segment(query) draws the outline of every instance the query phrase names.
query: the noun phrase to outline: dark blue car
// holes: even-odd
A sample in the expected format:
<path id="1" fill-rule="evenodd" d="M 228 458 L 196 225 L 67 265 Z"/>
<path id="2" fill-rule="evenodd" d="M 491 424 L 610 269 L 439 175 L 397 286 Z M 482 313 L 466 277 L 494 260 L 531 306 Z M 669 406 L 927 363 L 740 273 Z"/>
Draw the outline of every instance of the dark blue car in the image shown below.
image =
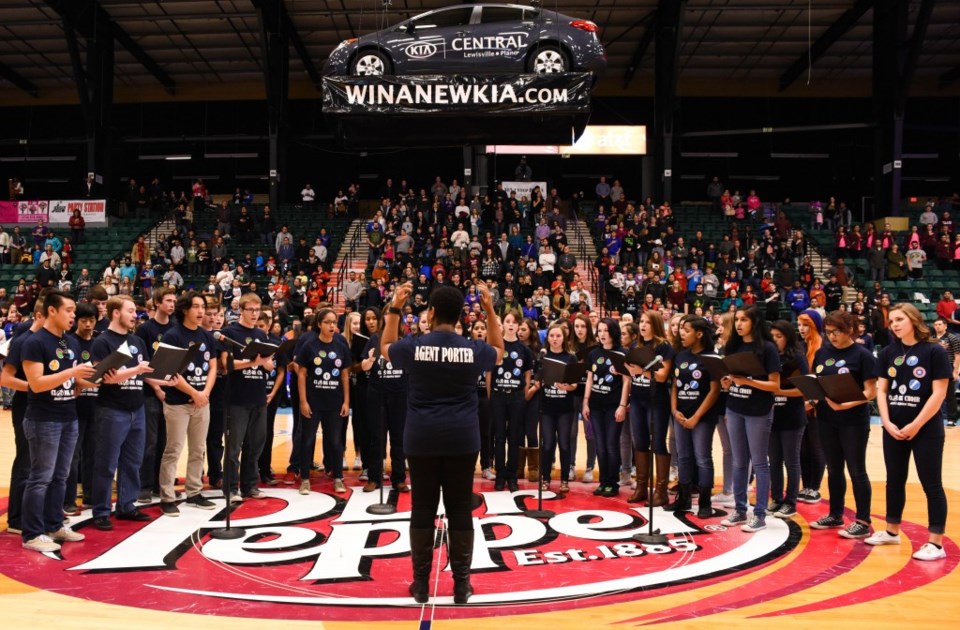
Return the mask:
<path id="1" fill-rule="evenodd" d="M 323 72 L 329 76 L 377 76 L 382 75 L 532 73 L 593 72 L 597 79 L 606 67 L 606 53 L 598 38 L 596 24 L 536 7 L 504 4 L 456 5 L 427 12 L 379 32 L 344 41 L 329 56 Z"/>

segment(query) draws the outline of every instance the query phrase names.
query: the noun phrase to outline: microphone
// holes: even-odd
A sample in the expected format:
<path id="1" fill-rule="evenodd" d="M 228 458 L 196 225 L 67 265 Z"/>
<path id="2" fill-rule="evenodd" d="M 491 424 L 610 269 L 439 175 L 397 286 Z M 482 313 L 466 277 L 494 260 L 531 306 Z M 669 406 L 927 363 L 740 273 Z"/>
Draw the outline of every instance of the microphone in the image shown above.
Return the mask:
<path id="1" fill-rule="evenodd" d="M 643 367 L 641 371 L 647 371 L 663 361 L 663 355 L 656 355 L 654 359 Z"/>
<path id="2" fill-rule="evenodd" d="M 217 340 L 225 343 L 239 350 L 244 350 L 246 346 L 228 337 L 218 330 L 212 331 L 213 337 Z"/>

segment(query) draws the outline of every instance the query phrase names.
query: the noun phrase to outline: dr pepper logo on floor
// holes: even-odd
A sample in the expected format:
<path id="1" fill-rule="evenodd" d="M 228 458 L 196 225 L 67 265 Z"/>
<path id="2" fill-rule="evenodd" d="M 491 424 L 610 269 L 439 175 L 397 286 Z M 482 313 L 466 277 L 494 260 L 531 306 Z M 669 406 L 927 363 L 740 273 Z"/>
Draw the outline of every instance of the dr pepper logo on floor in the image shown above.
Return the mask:
<path id="1" fill-rule="evenodd" d="M 223 497 L 211 497 L 222 506 L 218 512 L 183 506 L 179 518 L 162 517 L 156 504 L 144 510 L 157 518 L 149 523 L 117 521 L 111 533 L 93 530 L 89 512 L 73 519 L 73 527 L 88 534 L 85 542 L 64 544 L 61 557 L 20 550 L 16 537 L 2 537 L 4 562 L 0 570 L 18 581 L 67 595 L 116 604 L 171 611 L 266 618 L 372 620 L 416 618 L 420 610 L 407 593 L 411 569 L 409 549 L 409 495 L 401 495 L 397 514 L 381 516 L 367 514 L 367 507 L 378 501 L 378 493 L 363 493 L 354 487 L 346 500 L 320 491 L 303 496 L 291 488 L 264 489 L 266 500 L 245 502 L 232 512 L 232 525 L 245 529 L 245 536 L 234 540 L 212 539 L 210 531 L 224 526 Z M 701 520 L 690 514 L 675 515 L 655 508 L 654 523 L 669 540 L 663 545 L 638 544 L 631 537 L 648 529 L 647 510 L 618 499 L 596 499 L 584 486 L 562 499 L 546 492 L 544 506 L 556 512 L 554 518 L 538 520 L 524 514 L 536 506 L 535 491 L 484 492 L 477 488 L 483 503 L 473 512 L 476 537 L 472 568 L 475 593 L 468 606 L 452 606 L 452 586 L 445 548 L 435 550 L 435 565 L 443 569 L 435 602 L 448 618 L 535 612 L 634 600 L 694 588 L 742 575 L 790 555 L 823 569 L 837 572 L 836 535 L 822 549 L 810 551 L 811 542 L 801 545 L 801 528 L 793 522 L 770 518 L 767 529 L 752 535 L 720 526 L 720 518 Z M 791 581 L 786 572 L 777 582 Z"/>

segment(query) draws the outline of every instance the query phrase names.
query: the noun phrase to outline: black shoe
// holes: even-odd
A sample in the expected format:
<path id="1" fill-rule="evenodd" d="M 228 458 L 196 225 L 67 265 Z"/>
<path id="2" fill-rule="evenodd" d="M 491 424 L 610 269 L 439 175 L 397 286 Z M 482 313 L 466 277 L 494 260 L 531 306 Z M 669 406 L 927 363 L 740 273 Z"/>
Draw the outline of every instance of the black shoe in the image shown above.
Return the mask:
<path id="1" fill-rule="evenodd" d="M 175 517 L 180 517 L 180 512 L 178 508 L 175 503 L 171 502 L 161 502 L 161 513 L 166 516 Z"/>
<path id="2" fill-rule="evenodd" d="M 113 525 L 109 517 L 104 516 L 94 518 L 93 523 L 94 528 L 100 531 L 109 531 L 113 530 Z"/>
<path id="3" fill-rule="evenodd" d="M 606 486 L 602 495 L 602 496 L 610 498 L 611 497 L 617 497 L 619 494 L 619 486 Z"/>
<path id="4" fill-rule="evenodd" d="M 511 492 L 515 492 L 519 491 L 519 486 L 517 480 L 511 480 L 507 482 L 507 486 L 508 488 Z"/>
<path id="5" fill-rule="evenodd" d="M 211 510 L 216 508 L 216 504 L 202 496 L 200 493 L 186 498 L 185 504 L 202 509 Z"/>
<path id="6" fill-rule="evenodd" d="M 603 495 L 605 488 L 603 485 L 599 485 L 593 492 L 592 494 L 595 496 L 603 496 Z"/>
<path id="7" fill-rule="evenodd" d="M 506 488 L 506 484 L 505 480 L 501 479 L 497 479 L 496 478 L 494 487 L 495 491 L 502 491 Z"/>
<path id="8" fill-rule="evenodd" d="M 152 519 L 149 515 L 136 508 L 128 512 L 123 512 L 117 511 L 114 517 L 118 520 L 123 520 L 141 522 L 151 521 Z"/>

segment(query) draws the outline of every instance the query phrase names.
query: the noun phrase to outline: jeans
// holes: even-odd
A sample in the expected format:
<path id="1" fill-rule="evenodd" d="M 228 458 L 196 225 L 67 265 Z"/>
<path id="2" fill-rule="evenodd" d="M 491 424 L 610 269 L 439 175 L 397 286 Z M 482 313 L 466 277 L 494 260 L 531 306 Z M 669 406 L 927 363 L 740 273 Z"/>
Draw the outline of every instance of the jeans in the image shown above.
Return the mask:
<path id="1" fill-rule="evenodd" d="M 866 467 L 866 451 L 870 428 L 868 424 L 846 426 L 820 422 L 820 436 L 827 464 L 830 510 L 829 515 L 839 518 L 843 516 L 847 484 L 844 468 L 845 464 L 851 478 L 856 506 L 856 519 L 866 524 L 871 522 L 870 514 L 872 495 L 872 490 Z"/>
<path id="2" fill-rule="evenodd" d="M 309 480 L 317 438 L 317 428 L 322 427 L 323 436 L 322 443 L 323 455 L 326 471 L 336 479 L 342 479 L 343 475 L 341 466 L 344 450 L 344 437 L 347 419 L 339 414 L 339 409 L 333 410 L 323 410 L 312 407 L 312 415 L 308 417 L 301 415 L 300 427 L 299 464 L 299 471 L 302 479 Z"/>
<path id="3" fill-rule="evenodd" d="M 243 406 L 237 405 L 229 405 L 228 410 L 229 415 L 226 422 L 229 432 L 227 447 L 227 460 L 232 467 L 230 472 L 234 475 L 231 480 L 232 490 L 240 489 L 241 493 L 248 493 L 256 487 L 259 481 L 259 457 L 264 447 L 266 435 L 266 405 Z"/>
<path id="4" fill-rule="evenodd" d="M 302 436 L 302 416 L 300 411 L 298 383 L 298 378 L 294 375 L 289 382 L 289 392 L 291 404 L 291 451 L 288 465 L 287 472 L 298 472 L 300 465 L 300 452 L 303 443 Z M 313 448 L 310 454 L 312 465 Z M 316 431 L 316 425 L 313 430 Z"/>
<path id="5" fill-rule="evenodd" d="M 955 422 L 958 417 L 957 390 L 956 387 L 957 381 L 952 378 L 948 380 L 947 392 L 944 400 L 941 406 L 941 413 L 944 419 Z"/>
<path id="6" fill-rule="evenodd" d="M 380 485 L 382 481 L 383 465 L 385 457 L 385 437 L 389 432 L 391 468 L 391 482 L 394 487 L 405 481 L 406 477 L 403 444 L 403 437 L 407 412 L 407 399 L 406 392 L 390 393 L 369 389 L 367 399 L 370 403 L 368 407 L 368 442 L 367 447 L 369 480 Z"/>
<path id="7" fill-rule="evenodd" d="M 576 467 L 576 458 L 578 447 L 578 435 L 581 422 L 580 414 L 583 400 L 582 396 L 575 396 L 574 400 L 575 406 L 575 416 L 573 426 L 571 427 L 570 444 L 570 466 Z M 587 447 L 586 464 L 585 470 L 590 471 L 594 468 L 596 460 L 596 450 L 594 437 L 591 423 L 587 420 L 583 420 L 585 442 Z"/>
<path id="8" fill-rule="evenodd" d="M 24 416 L 26 409 L 27 392 L 16 392 L 12 402 L 12 419 L 15 441 L 15 456 L 12 465 L 7 519 L 9 527 L 22 529 L 21 517 L 22 513 L 23 495 L 30 472 L 30 444 L 24 432 Z"/>
<path id="9" fill-rule="evenodd" d="M 63 507 L 66 481 L 68 476 L 78 433 L 78 421 L 62 422 L 39 421 L 28 417 L 24 419 L 23 430 L 30 447 L 30 471 L 23 493 L 21 523 L 23 541 L 28 541 L 40 535 L 60 530 L 63 522 Z"/>
<path id="10" fill-rule="evenodd" d="M 93 517 L 101 517 L 110 516 L 112 505 L 112 485 L 115 473 L 117 477 L 117 513 L 133 512 L 140 487 L 139 474 L 145 439 L 145 421 L 144 410 L 142 406 L 133 411 L 110 408 L 100 405 L 97 409 L 97 437 L 95 467 L 93 490 Z"/>
<path id="11" fill-rule="evenodd" d="M 808 416 L 808 422 L 802 435 L 800 457 L 802 487 L 806 489 L 819 491 L 821 486 L 826 467 L 826 462 L 820 437 L 820 421 L 814 416 Z"/>
<path id="12" fill-rule="evenodd" d="M 357 457 L 362 459 L 363 468 L 370 468 L 371 460 L 379 457 L 376 452 L 372 452 L 367 458 L 367 449 L 372 438 L 369 434 L 371 422 L 367 401 L 371 398 L 367 395 L 368 390 L 367 378 L 359 378 L 356 383 L 351 383 L 351 399 L 354 403 L 351 408 L 349 421 L 353 428 L 354 449 Z"/>
<path id="13" fill-rule="evenodd" d="M 756 505 L 753 513 L 762 520 L 765 516 L 767 503 L 770 495 L 770 474 L 768 460 L 769 439 L 773 418 L 772 409 L 764 416 L 746 416 L 728 409 L 726 413 L 728 430 L 733 454 L 735 510 L 739 513 L 746 513 L 748 505 L 747 498 L 749 467 L 752 461 L 756 482 Z"/>
<path id="14" fill-rule="evenodd" d="M 805 431 L 803 427 L 799 429 L 779 431 L 772 431 L 770 436 L 769 451 L 769 456 L 771 471 L 771 495 L 774 502 L 783 503 L 795 507 L 799 488 L 801 472 L 800 455 L 802 438 Z M 784 493 L 784 483 L 783 470 L 785 464 L 787 475 L 786 491 Z"/>
<path id="15" fill-rule="evenodd" d="M 472 505 L 473 501 L 473 475 L 477 459 L 477 452 L 466 454 L 435 455 L 427 456 L 408 456 L 412 489 L 411 503 L 412 505 L 410 527 L 414 529 L 434 529 L 437 512 L 442 489 L 443 500 L 450 531 L 473 531 Z"/>
<path id="16" fill-rule="evenodd" d="M 726 417 L 721 417 L 718 423 L 718 433 L 720 440 L 722 452 L 722 471 L 723 475 L 722 482 L 722 492 L 727 495 L 733 495 L 733 480 L 734 476 L 733 461 L 733 455 Z"/>
<path id="17" fill-rule="evenodd" d="M 164 416 L 163 403 L 153 395 L 145 395 L 144 405 L 145 419 L 145 440 L 143 456 L 140 471 L 140 489 L 147 491 L 159 491 L 159 475 L 160 463 L 165 449 L 166 437 L 166 422 Z"/>
<path id="18" fill-rule="evenodd" d="M 630 425 L 636 451 L 648 451 L 652 449 L 655 454 L 667 455 L 667 434 L 670 421 L 669 408 L 669 401 L 654 395 L 647 399 L 630 397 Z"/>
<path id="19" fill-rule="evenodd" d="M 678 480 L 680 484 L 693 484 L 695 480 L 698 487 L 714 487 L 714 465 L 712 455 L 713 436 L 717 423 L 702 419 L 691 429 L 686 429 L 675 421 L 673 426 L 676 439 L 676 448 L 678 471 Z"/>
<path id="20" fill-rule="evenodd" d="M 509 395 L 493 392 L 491 399 L 491 410 L 494 428 L 494 455 L 497 480 L 510 481 L 517 481 L 517 468 L 520 443 L 524 435 L 524 419 L 523 415 L 525 403 L 522 392 Z"/>
<path id="21" fill-rule="evenodd" d="M 595 435 L 599 468 L 599 483 L 601 487 L 619 487 L 619 477 L 620 461 L 619 442 L 622 423 L 616 421 L 615 417 L 616 407 L 604 408 L 597 408 L 590 406 L 590 419 Z"/>
<path id="22" fill-rule="evenodd" d="M 550 481 L 551 477 L 555 451 L 559 444 L 560 458 L 560 480 L 569 482 L 569 469 L 571 464 L 570 437 L 576 414 L 574 411 L 562 412 L 549 412 L 543 411 L 541 418 L 542 460 L 540 466 L 541 473 L 544 481 Z"/>
<path id="23" fill-rule="evenodd" d="M 913 453 L 918 476 L 927 499 L 928 521 L 929 532 L 933 534 L 944 534 L 947 514 L 947 503 L 942 481 L 942 470 L 944 443 L 945 436 L 942 425 L 934 419 L 925 424 L 912 440 L 897 441 L 884 430 L 883 437 L 883 447 L 887 476 L 886 496 L 887 504 L 887 523 L 900 524 L 905 502 L 905 485 L 907 480 L 910 457 Z"/>

